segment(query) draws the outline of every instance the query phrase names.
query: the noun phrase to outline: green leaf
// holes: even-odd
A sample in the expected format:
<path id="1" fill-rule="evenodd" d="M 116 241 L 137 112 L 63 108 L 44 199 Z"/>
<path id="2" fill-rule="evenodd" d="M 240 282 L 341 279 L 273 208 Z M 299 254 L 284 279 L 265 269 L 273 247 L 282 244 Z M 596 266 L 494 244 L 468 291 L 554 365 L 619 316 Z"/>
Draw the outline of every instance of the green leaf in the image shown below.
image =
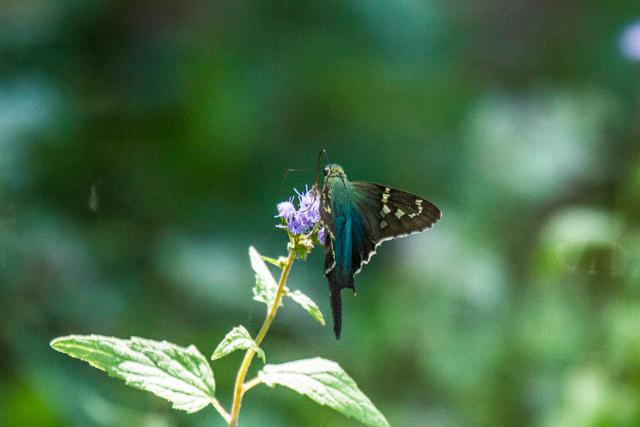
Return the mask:
<path id="1" fill-rule="evenodd" d="M 50 344 L 53 349 L 82 360 L 114 377 L 124 380 L 127 385 L 154 393 L 156 395 L 172 402 L 173 408 L 193 413 L 209 405 L 215 394 L 215 383 L 213 373 L 205 357 L 192 345 L 186 348 L 164 341 L 160 342 L 136 337 L 127 340 L 104 336 L 92 335 L 72 335 L 54 339 Z"/>
<path id="2" fill-rule="evenodd" d="M 274 300 L 277 289 L 277 283 L 258 251 L 253 246 L 249 246 L 249 252 L 251 265 L 256 275 L 256 284 L 253 289 L 254 300 L 265 303 L 269 307 Z"/>
<path id="3" fill-rule="evenodd" d="M 287 289 L 285 295 L 291 298 L 303 308 L 312 317 L 317 320 L 320 324 L 325 325 L 325 321 L 321 311 L 315 302 L 310 298 L 299 290 L 291 291 Z"/>
<path id="4" fill-rule="evenodd" d="M 266 359 L 264 351 L 256 344 L 244 326 L 240 325 L 241 326 L 234 327 L 224 338 L 219 344 L 212 355 L 212 360 L 217 360 L 235 351 L 251 349 L 255 351 L 258 356 L 266 363 Z"/>
<path id="5" fill-rule="evenodd" d="M 361 391 L 354 382 L 337 363 L 321 358 L 312 358 L 277 365 L 269 364 L 264 366 L 262 370 L 258 373 L 260 380 L 270 387 L 281 385 L 307 396 L 319 404 L 327 406 L 366 425 L 380 427 L 390 426 L 385 418 Z"/>
<path id="6" fill-rule="evenodd" d="M 284 264 L 286 261 L 286 257 L 282 257 L 278 259 L 276 259 L 262 255 L 261 254 L 261 258 L 266 262 L 275 266 L 279 268 L 283 268 Z"/>

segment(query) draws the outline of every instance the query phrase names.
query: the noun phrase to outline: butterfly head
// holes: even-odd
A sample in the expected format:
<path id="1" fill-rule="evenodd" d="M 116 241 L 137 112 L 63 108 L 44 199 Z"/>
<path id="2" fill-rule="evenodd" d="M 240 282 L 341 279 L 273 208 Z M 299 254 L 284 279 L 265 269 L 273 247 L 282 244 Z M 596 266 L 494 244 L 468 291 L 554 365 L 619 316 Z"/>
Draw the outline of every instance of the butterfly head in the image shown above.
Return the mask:
<path id="1" fill-rule="evenodd" d="M 342 178 L 346 178 L 346 175 L 342 167 L 336 164 L 327 164 L 324 169 L 324 177 L 327 178 L 335 178 L 337 177 Z"/>

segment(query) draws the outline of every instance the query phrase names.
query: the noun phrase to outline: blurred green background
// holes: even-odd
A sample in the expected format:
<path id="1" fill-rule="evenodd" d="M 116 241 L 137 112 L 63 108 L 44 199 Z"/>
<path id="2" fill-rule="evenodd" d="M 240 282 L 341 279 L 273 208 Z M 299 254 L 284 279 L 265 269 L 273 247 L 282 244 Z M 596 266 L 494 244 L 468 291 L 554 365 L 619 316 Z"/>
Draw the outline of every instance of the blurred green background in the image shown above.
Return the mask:
<path id="1" fill-rule="evenodd" d="M 195 345 L 208 356 L 228 329 L 243 322 L 254 334 L 263 320 L 264 306 L 251 300 L 252 275 L 246 250 L 251 243 L 266 255 L 284 255 L 286 239 L 274 226 L 275 205 L 314 180 L 314 170 L 283 176 L 287 168 L 314 168 L 320 147 L 354 179 L 368 180 L 410 190 L 435 202 L 444 212 L 444 219 L 429 232 L 385 244 L 357 279 L 358 297 L 345 294 L 345 324 L 340 342 L 291 302 L 280 313 L 263 346 L 273 364 L 316 355 L 338 361 L 395 426 L 640 426 L 640 29 L 632 26 L 640 17 L 637 1 L 421 1 L 397 0 L 304 2 L 212 1 L 4 0 L 0 10 L 0 426 L 223 426 L 212 408 L 190 415 L 170 410 L 168 403 L 49 349 L 50 338 L 71 333 L 148 337 Z M 287 390 L 259 387 L 246 396 L 240 420 L 244 426 L 350 426 L 354 423 Z M 327 284 L 322 275 L 322 249 L 295 266 L 290 284 L 313 297 L 329 317 Z M 228 407 L 240 353 L 214 364 L 220 400 Z"/>

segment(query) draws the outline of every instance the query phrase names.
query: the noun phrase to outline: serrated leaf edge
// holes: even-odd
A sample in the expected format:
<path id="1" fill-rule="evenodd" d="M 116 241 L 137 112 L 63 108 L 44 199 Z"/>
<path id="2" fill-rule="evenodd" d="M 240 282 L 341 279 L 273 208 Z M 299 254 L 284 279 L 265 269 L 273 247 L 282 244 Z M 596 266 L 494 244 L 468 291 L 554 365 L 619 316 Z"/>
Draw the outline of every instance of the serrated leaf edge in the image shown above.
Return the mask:
<path id="1" fill-rule="evenodd" d="M 241 325 L 238 325 L 228 332 L 215 349 L 211 357 L 213 361 L 218 360 L 236 351 L 252 349 L 261 360 L 266 364 L 266 356 L 264 350 L 257 345 L 245 327 Z M 242 343 L 236 347 L 229 349 L 225 349 L 233 343 L 233 341 L 242 341 Z M 235 338 L 231 336 L 237 332 L 240 336 Z"/>
<path id="2" fill-rule="evenodd" d="M 106 373 L 111 377 L 124 381 L 126 385 L 152 393 L 157 396 L 169 401 L 174 409 L 182 410 L 188 413 L 193 413 L 199 411 L 215 400 L 215 379 L 211 368 L 203 354 L 193 345 L 183 347 L 165 340 L 159 341 L 133 336 L 128 339 L 93 334 L 89 335 L 79 335 L 76 334 L 54 338 L 49 345 L 55 350 L 68 356 L 85 362 L 91 366 Z M 203 395 L 190 394 L 184 390 L 172 389 L 165 385 L 162 389 L 193 397 L 196 404 L 188 405 L 179 402 L 150 389 L 141 387 L 138 383 L 125 376 L 127 370 L 124 366 L 127 362 L 140 364 L 141 362 L 130 359 L 123 359 L 114 354 L 89 345 L 85 342 L 93 340 L 97 343 L 121 344 L 128 350 L 146 359 L 145 365 L 151 368 L 160 370 L 165 375 L 180 381 L 189 386 L 200 391 Z M 180 365 L 189 374 L 191 378 L 177 377 L 171 374 L 166 368 L 159 366 L 156 361 L 142 350 L 134 350 L 129 346 L 136 343 L 140 345 L 146 345 L 150 343 L 161 346 L 167 346 L 173 349 L 186 352 L 189 356 L 198 359 L 200 363 L 191 367 L 186 365 L 183 361 L 172 357 L 168 353 L 160 352 L 172 361 Z M 67 352 L 76 349 L 90 353 L 101 354 L 107 357 L 118 359 L 117 363 L 113 365 L 113 370 L 106 369 L 92 360 Z M 200 376 L 196 375 L 192 369 L 196 369 Z M 151 347 L 152 351 L 160 351 Z M 208 378 L 201 377 L 203 375 L 208 376 Z M 204 366 L 205 372 L 201 371 Z"/>
<path id="3" fill-rule="evenodd" d="M 309 297 L 300 290 L 291 290 L 285 287 L 285 296 L 293 300 L 297 304 L 305 310 L 311 317 L 317 321 L 323 326 L 325 325 L 325 320 L 321 310 L 317 304 Z M 299 296 L 306 300 L 306 305 L 295 297 Z"/>
<path id="4" fill-rule="evenodd" d="M 318 357 L 305 359 L 288 362 L 281 364 L 269 364 L 264 366 L 258 373 L 258 377 L 262 383 L 272 388 L 278 385 L 282 386 L 305 396 L 322 406 L 326 406 L 348 417 L 356 420 L 364 424 L 377 427 L 389 427 L 389 423 L 384 416 L 375 406 L 371 401 L 359 388 L 355 382 L 342 368 L 339 364 L 333 361 Z M 273 381 L 277 376 L 278 372 L 286 375 L 297 375 L 302 377 L 306 377 L 313 381 L 318 382 L 328 388 L 327 384 L 323 383 L 318 379 L 311 376 L 307 372 L 283 371 L 278 371 L 282 366 L 296 363 L 305 364 L 309 366 L 324 364 L 331 367 L 329 370 L 325 369 L 314 372 L 318 374 L 325 373 L 344 382 L 355 391 L 359 395 L 357 399 L 341 390 L 332 387 L 332 390 L 350 398 L 350 400 L 362 400 L 366 405 L 370 407 L 372 414 L 379 422 L 375 423 L 369 423 L 357 418 L 352 413 L 344 412 L 340 408 L 332 407 L 327 402 L 323 402 L 316 400 L 314 395 L 291 387 L 290 385 L 283 382 Z M 271 378 L 268 370 L 273 370 Z M 336 376 L 337 372 L 341 377 Z"/>

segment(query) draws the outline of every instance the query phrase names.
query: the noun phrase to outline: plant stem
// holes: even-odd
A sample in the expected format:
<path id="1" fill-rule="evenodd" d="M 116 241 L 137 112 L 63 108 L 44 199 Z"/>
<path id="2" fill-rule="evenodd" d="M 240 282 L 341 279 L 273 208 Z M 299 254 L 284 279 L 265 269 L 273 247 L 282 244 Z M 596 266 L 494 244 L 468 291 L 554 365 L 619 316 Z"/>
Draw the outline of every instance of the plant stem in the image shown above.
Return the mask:
<path id="1" fill-rule="evenodd" d="M 243 388 L 244 392 L 246 392 L 250 389 L 259 384 L 262 382 L 260 378 L 258 377 L 256 377 L 248 381 L 243 384 Z"/>
<path id="2" fill-rule="evenodd" d="M 284 292 L 285 284 L 290 270 L 295 259 L 295 253 L 290 249 L 287 260 L 283 268 L 278 284 L 276 294 L 264 322 L 255 339 L 255 343 L 259 346 L 266 335 L 274 319 Z M 233 400 L 231 412 L 231 416 L 229 420 L 229 427 L 237 427 L 238 423 L 239 414 L 242 398 L 245 390 L 243 386 L 244 380 L 255 354 L 254 350 L 250 349 L 246 352 L 238 372 L 234 388 Z"/>
<path id="3" fill-rule="evenodd" d="M 230 422 L 230 416 L 216 398 L 212 398 L 211 403 L 212 405 L 220 415 L 224 418 L 226 422 Z"/>

